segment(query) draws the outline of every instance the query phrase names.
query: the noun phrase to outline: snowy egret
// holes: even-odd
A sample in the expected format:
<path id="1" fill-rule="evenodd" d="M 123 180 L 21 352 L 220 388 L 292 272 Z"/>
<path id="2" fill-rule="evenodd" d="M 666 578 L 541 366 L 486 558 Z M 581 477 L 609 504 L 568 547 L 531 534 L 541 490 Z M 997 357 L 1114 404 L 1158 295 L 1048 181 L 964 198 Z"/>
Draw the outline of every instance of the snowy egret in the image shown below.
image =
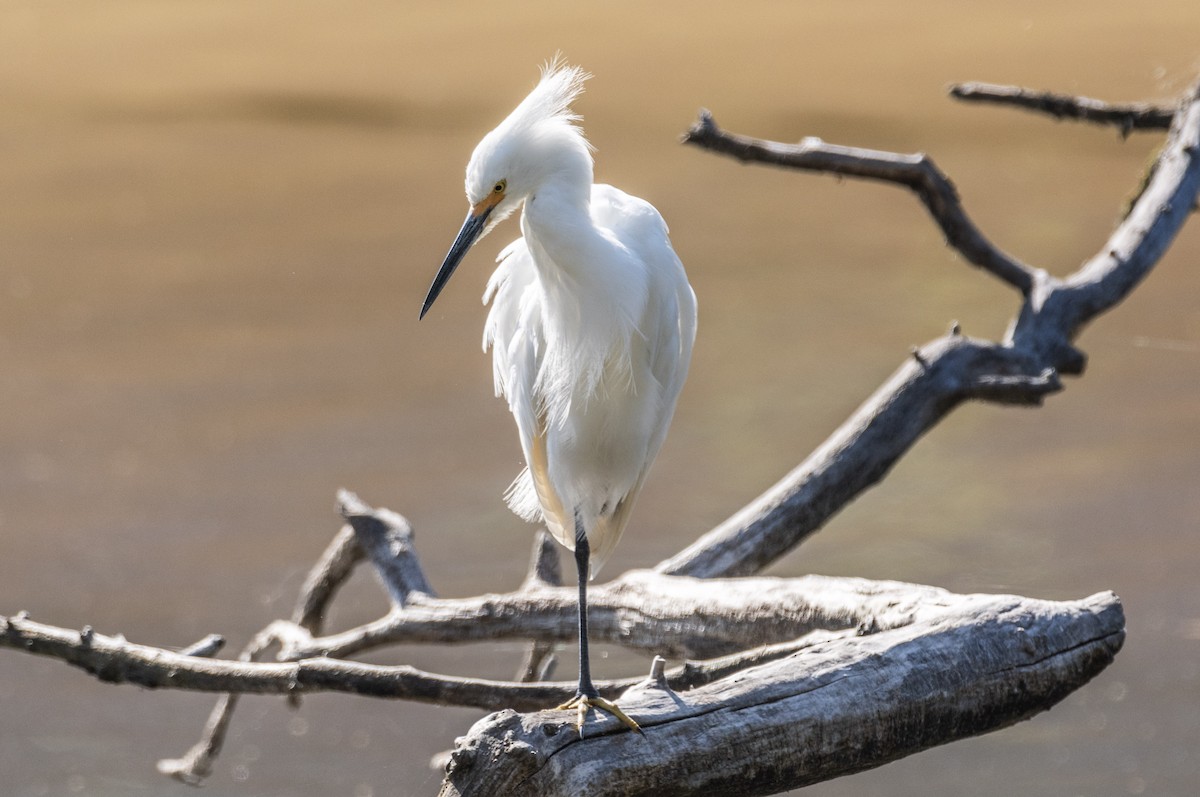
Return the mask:
<path id="1" fill-rule="evenodd" d="M 689 364 L 696 328 L 696 300 L 660 213 L 650 204 L 608 185 L 593 184 L 593 155 L 570 107 L 589 75 L 556 59 L 543 68 L 539 83 L 515 110 L 477 145 L 466 169 L 466 193 L 471 208 L 432 284 L 421 311 L 422 319 L 471 246 L 520 207 L 522 236 L 502 251 L 483 298 L 492 305 L 485 327 L 484 349 L 492 348 L 495 389 L 507 402 L 516 422 L 526 466 L 504 496 L 513 512 L 531 522 L 544 522 L 553 536 L 574 554 L 578 575 L 579 680 L 576 696 L 560 709 L 577 709 L 580 734 L 589 707 L 605 710 L 639 729 L 617 706 L 599 697 L 589 671 L 586 586 L 612 552 L 627 523 L 633 503 L 664 440 Z"/>

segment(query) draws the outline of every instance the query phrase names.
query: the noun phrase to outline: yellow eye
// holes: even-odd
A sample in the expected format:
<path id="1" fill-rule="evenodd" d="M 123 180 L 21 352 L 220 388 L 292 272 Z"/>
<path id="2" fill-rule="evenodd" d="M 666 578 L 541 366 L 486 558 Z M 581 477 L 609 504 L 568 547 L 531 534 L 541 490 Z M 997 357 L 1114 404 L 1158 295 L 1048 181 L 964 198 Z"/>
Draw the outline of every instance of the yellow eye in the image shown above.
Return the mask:
<path id="1" fill-rule="evenodd" d="M 501 194 L 505 191 L 506 187 L 506 180 L 499 180 L 494 186 L 492 191 L 496 194 Z"/>

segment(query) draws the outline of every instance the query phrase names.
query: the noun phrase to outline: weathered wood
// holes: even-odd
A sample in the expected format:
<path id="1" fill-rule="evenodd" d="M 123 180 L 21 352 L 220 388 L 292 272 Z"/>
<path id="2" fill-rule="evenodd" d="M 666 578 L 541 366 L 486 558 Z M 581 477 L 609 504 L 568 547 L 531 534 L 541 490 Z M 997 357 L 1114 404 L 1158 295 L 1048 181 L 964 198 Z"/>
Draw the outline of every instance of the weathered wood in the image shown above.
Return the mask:
<path id="1" fill-rule="evenodd" d="M 848 628 L 864 623 L 889 623 L 913 603 L 936 601 L 946 592 L 937 588 L 860 579 L 809 576 L 792 579 L 752 578 L 701 580 L 636 570 L 588 590 L 591 638 L 646 652 L 702 658 L 796 637 L 817 628 Z M 571 642 L 576 634 L 576 591 L 528 581 L 522 589 L 509 593 L 415 602 L 377 621 L 342 633 L 304 640 L 297 638 L 284 651 L 285 658 L 339 657 L 391 643 L 452 643 L 504 639 L 532 639 L 547 642 Z"/>
<path id="2" fill-rule="evenodd" d="M 912 190 L 925 206 L 946 237 L 948 243 L 960 252 L 967 261 L 991 273 L 1006 283 L 1027 294 L 1034 283 L 1034 270 L 1014 257 L 1005 253 L 989 240 L 968 216 L 952 181 L 925 152 L 906 154 L 829 144 L 816 137 L 807 137 L 797 144 L 789 144 L 725 132 L 719 128 L 709 111 L 701 110 L 698 121 L 684 134 L 683 141 L 746 162 L 760 163 L 798 170 L 835 174 L 840 176 L 894 183 Z"/>
<path id="3" fill-rule="evenodd" d="M 1044 91 L 1033 91 L 1025 88 L 977 82 L 969 82 L 950 86 L 950 96 L 963 101 L 980 102 L 1017 107 L 1063 119 L 1070 119 L 1115 126 L 1125 135 L 1134 130 L 1163 130 L 1171 125 L 1176 109 L 1148 103 L 1115 104 L 1089 98 Z"/>
<path id="4" fill-rule="evenodd" d="M 596 683 L 643 724 L 645 737 L 629 734 L 611 718 L 590 716 L 582 742 L 566 713 L 542 711 L 573 693 L 574 683 L 543 683 L 553 645 L 575 637 L 575 592 L 558 586 L 557 557 L 547 539 L 538 540 L 530 574 L 514 593 L 438 599 L 424 574 L 407 520 L 342 491 L 338 504 L 346 523 L 309 574 L 291 619 L 266 626 L 234 661 L 214 658 L 216 640 L 179 652 L 131 643 L 120 637 L 35 623 L 23 615 L 0 619 L 0 646 L 53 656 L 112 683 L 226 692 L 211 714 L 203 738 L 183 758 L 159 762 L 162 772 L 198 784 L 213 767 L 240 692 L 297 696 L 323 690 L 507 710 L 479 722 L 451 756 L 443 795 L 767 794 L 872 767 L 936 744 L 999 728 L 1047 708 L 1108 665 L 1125 635 L 1120 604 L 1110 593 L 1066 604 L 1003 596 L 959 596 L 933 587 L 813 576 L 795 579 L 748 578 L 791 550 L 882 476 L 942 417 L 968 399 L 1034 405 L 1062 387 L 1060 375 L 1081 373 L 1087 358 L 1073 344 L 1082 326 L 1126 297 L 1161 257 L 1196 204 L 1200 181 L 1200 83 L 1182 98 L 1165 145 L 1130 211 L 1095 257 L 1062 280 L 998 250 L 969 220 L 951 181 L 927 156 L 852 149 L 810 139 L 793 146 L 725 134 L 705 115 L 688 140 L 748 160 L 890 182 L 913 189 L 958 252 L 1018 292 L 1022 308 L 1000 342 L 965 337 L 958 329 L 910 352 L 898 370 L 832 437 L 773 489 L 653 571 L 632 571 L 592 590 L 592 637 L 646 652 L 712 658 L 667 669 L 656 663 L 651 678 Z M 487 681 L 342 660 L 353 653 L 402 642 L 447 643 L 518 638 L 532 643 L 517 682 Z M 369 559 L 393 604 L 385 618 L 337 633 L 324 633 L 324 611 L 357 564 Z M 257 661 L 274 647 L 276 662 Z"/>
<path id="5" fill-rule="evenodd" d="M 916 191 L 947 236 L 947 242 L 971 262 L 1002 278 L 1021 292 L 1021 308 L 1000 343 L 964 339 L 955 331 L 922 347 L 809 458 L 761 496 L 680 553 L 656 566 L 660 572 L 698 576 L 728 576 L 757 572 L 791 550 L 882 477 L 917 440 L 951 410 L 968 398 L 1033 404 L 1060 388 L 1059 374 L 1082 374 L 1087 358 L 1072 342 L 1086 324 L 1127 296 L 1159 260 L 1196 204 L 1200 181 L 1200 86 L 1197 82 L 1184 94 L 1165 144 L 1150 171 L 1149 180 L 1127 216 L 1095 256 L 1067 278 L 1059 279 L 1000 254 L 974 229 L 949 185 L 934 189 L 941 178 L 920 165 L 921 155 L 904 156 L 840 147 L 833 151 L 821 141 L 809 140 L 795 146 L 722 132 L 705 111 L 684 141 L 741 160 L 899 183 Z M 862 160 L 852 169 L 845 166 L 857 152 Z"/>
<path id="6" fill-rule="evenodd" d="M 647 683 L 625 693 L 620 704 L 642 726 L 644 737 L 631 733 L 612 717 L 590 718 L 581 740 L 566 712 L 496 713 L 479 721 L 452 751 L 441 797 L 577 797 L 633 797 L 637 795 L 766 795 L 871 768 L 936 745 L 1001 728 L 1046 709 L 1099 673 L 1113 659 L 1125 637 L 1121 603 L 1109 592 L 1080 601 L 1058 603 L 1003 596 L 963 596 L 952 609 L 902 628 L 820 644 L 713 684 L 680 694 Z"/>
<path id="7" fill-rule="evenodd" d="M 555 587 L 562 585 L 561 563 L 559 557 L 558 544 L 546 530 L 539 530 L 536 534 L 529 568 L 523 588 L 530 589 L 540 586 Z M 516 680 L 523 682 L 546 680 L 551 678 L 556 667 L 555 644 L 547 641 L 535 640 L 530 643 L 517 670 Z"/>
<path id="8" fill-rule="evenodd" d="M 648 649 L 659 639 L 660 647 L 706 657 L 727 654 L 727 658 L 670 675 L 677 688 L 690 688 L 782 654 L 771 649 L 738 652 L 793 640 L 819 630 L 866 633 L 906 626 L 954 607 L 962 598 L 942 589 L 895 582 L 813 576 L 792 579 L 762 578 L 701 580 L 634 570 L 597 592 L 605 598 L 595 618 L 606 639 L 625 640 L 629 647 Z M 280 621 L 263 630 L 237 661 L 208 658 L 130 642 L 122 637 L 56 627 L 19 616 L 0 619 L 0 645 L 62 660 L 110 683 L 134 683 L 144 687 L 244 693 L 298 695 L 321 691 L 338 691 L 381 697 L 494 709 L 505 707 L 535 709 L 562 702 L 574 693 L 575 683 L 515 683 L 441 675 L 406 666 L 369 665 L 316 654 L 295 657 L 291 662 L 257 662 L 256 657 L 271 644 L 282 644 L 291 654 L 314 647 L 301 628 Z M 539 611 L 520 614 L 528 596 L 507 605 L 501 595 L 487 601 L 514 615 L 513 637 L 531 637 L 539 622 Z M 571 607 L 570 590 L 546 587 L 539 592 L 552 597 L 553 617 Z M 613 696 L 637 680 L 597 682 L 603 694 Z"/>
<path id="9" fill-rule="evenodd" d="M 313 634 L 320 634 L 324 626 L 325 612 L 339 590 L 366 554 L 357 541 L 355 532 L 351 524 L 346 524 L 335 536 L 309 572 L 301 589 L 292 617 L 293 622 Z"/>
<path id="10" fill-rule="evenodd" d="M 402 607 L 412 600 L 418 600 L 435 594 L 424 572 L 414 546 L 414 532 L 406 518 L 388 509 L 377 509 L 368 505 L 352 492 L 343 489 L 338 492 L 338 511 L 353 529 L 359 545 L 374 565 L 377 576 L 396 607 Z"/>
<path id="11" fill-rule="evenodd" d="M 858 495 L 880 481 L 892 467 L 928 431 L 964 400 L 979 398 L 1034 404 L 1061 387 L 1057 374 L 1008 346 L 951 334 L 921 347 L 824 443 L 780 482 L 682 551 L 656 566 L 659 572 L 700 577 L 735 576 L 756 573 L 784 555 L 817 530 Z"/>

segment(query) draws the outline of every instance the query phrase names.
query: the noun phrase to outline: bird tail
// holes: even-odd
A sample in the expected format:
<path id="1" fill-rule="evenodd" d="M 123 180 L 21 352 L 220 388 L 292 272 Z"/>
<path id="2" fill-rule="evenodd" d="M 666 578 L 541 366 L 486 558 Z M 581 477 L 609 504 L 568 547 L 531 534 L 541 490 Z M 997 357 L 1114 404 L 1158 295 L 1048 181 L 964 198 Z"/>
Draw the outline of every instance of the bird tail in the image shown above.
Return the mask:
<path id="1" fill-rule="evenodd" d="M 503 495 L 511 511 L 527 522 L 545 524 L 551 535 L 569 550 L 575 550 L 574 524 L 564 524 L 563 519 L 545 511 L 539 495 L 533 472 L 526 466 Z M 624 530 L 641 485 L 640 479 L 634 489 L 617 505 L 612 513 L 596 516 L 590 525 L 588 538 L 591 545 L 588 576 L 594 578 L 612 553 Z"/>
<path id="2" fill-rule="evenodd" d="M 506 490 L 504 498 L 510 510 L 527 522 L 536 523 L 544 519 L 537 493 L 530 470 L 526 466 Z"/>

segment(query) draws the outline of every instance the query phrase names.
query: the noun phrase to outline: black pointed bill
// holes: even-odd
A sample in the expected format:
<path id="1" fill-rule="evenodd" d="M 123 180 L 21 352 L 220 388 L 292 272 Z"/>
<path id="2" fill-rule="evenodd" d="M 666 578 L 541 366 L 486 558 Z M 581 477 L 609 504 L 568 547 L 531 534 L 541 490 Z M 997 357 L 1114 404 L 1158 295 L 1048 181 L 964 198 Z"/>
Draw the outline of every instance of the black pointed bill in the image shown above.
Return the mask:
<path id="1" fill-rule="evenodd" d="M 474 207 L 469 213 L 431 285 L 420 313 L 421 320 L 438 296 L 470 248 L 483 233 L 487 220 L 495 206 L 494 202 L 483 206 L 477 213 Z"/>

